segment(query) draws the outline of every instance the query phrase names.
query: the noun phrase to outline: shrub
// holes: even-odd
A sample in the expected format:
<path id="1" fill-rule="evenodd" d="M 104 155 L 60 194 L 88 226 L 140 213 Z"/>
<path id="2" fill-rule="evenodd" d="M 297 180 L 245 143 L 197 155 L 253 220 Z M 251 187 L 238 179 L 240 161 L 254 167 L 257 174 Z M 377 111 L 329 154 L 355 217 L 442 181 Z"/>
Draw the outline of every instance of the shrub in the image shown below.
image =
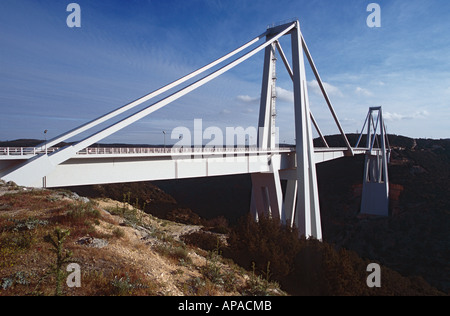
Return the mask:
<path id="1" fill-rule="evenodd" d="M 201 268 L 201 272 L 205 278 L 209 279 L 213 284 L 221 286 L 224 285 L 224 275 L 222 274 L 220 262 L 220 251 L 218 245 L 215 250 L 209 252 L 206 258 L 206 262 L 205 266 Z"/>
<path id="2" fill-rule="evenodd" d="M 120 238 L 119 239 L 124 237 L 125 235 L 124 231 L 117 227 L 112 231 L 112 235 L 116 238 Z"/>
<path id="3" fill-rule="evenodd" d="M 144 284 L 139 280 L 135 280 L 133 281 L 130 276 L 126 272 L 125 276 L 114 276 L 114 279 L 111 281 L 111 285 L 113 289 L 113 293 L 112 294 L 120 296 L 124 296 L 131 295 L 137 290 L 142 289 L 148 289 L 149 287 L 148 285 Z"/>
<path id="4" fill-rule="evenodd" d="M 270 266 L 270 262 L 268 262 L 266 272 L 264 277 L 255 273 L 256 268 L 254 262 L 252 265 L 252 273 L 248 282 L 243 292 L 244 295 L 249 296 L 269 296 L 277 292 L 275 291 L 280 289 L 277 283 L 269 281 L 271 277 Z"/>
<path id="5" fill-rule="evenodd" d="M 56 278 L 56 283 L 55 296 L 60 296 L 62 293 L 62 284 L 67 273 L 63 271 L 63 265 L 70 263 L 69 259 L 72 257 L 72 252 L 64 248 L 64 244 L 66 240 L 66 238 L 70 235 L 70 231 L 58 229 L 57 227 L 54 232 L 54 236 L 50 235 L 45 236 L 44 241 L 52 245 L 51 251 L 55 253 L 56 257 L 56 261 L 50 268 L 50 273 L 54 274 Z"/>
<path id="6" fill-rule="evenodd" d="M 249 215 L 241 220 L 231 233 L 228 241 L 229 247 L 225 252 L 226 256 L 232 258 L 236 263 L 250 270 L 254 262 L 258 271 L 265 271 L 269 261 L 271 264 L 271 268 L 274 278 L 279 279 L 286 276 L 291 273 L 294 267 L 294 260 L 295 256 L 304 244 L 304 240 L 299 240 L 297 230 L 282 226 L 279 220 L 261 217 L 258 223 L 253 220 Z"/>
<path id="7" fill-rule="evenodd" d="M 185 246 L 181 245 L 182 246 L 175 246 L 171 244 L 163 243 L 162 243 L 155 246 L 155 250 L 160 254 L 172 259 L 178 263 L 185 265 L 187 264 L 191 264 L 192 262 L 191 257 L 190 259 L 189 254 Z"/>
<path id="8" fill-rule="evenodd" d="M 212 251 L 219 247 L 220 249 L 224 247 L 223 246 L 219 238 L 213 234 L 207 232 L 199 231 L 198 232 L 194 232 L 190 234 L 182 236 L 181 238 L 186 244 L 194 246 L 202 249 L 208 251 Z"/>
<path id="9" fill-rule="evenodd" d="M 192 225 L 199 225 L 203 224 L 201 218 L 190 209 L 186 209 L 178 208 L 169 212 L 167 216 L 167 219 L 171 221 L 183 224 Z"/>

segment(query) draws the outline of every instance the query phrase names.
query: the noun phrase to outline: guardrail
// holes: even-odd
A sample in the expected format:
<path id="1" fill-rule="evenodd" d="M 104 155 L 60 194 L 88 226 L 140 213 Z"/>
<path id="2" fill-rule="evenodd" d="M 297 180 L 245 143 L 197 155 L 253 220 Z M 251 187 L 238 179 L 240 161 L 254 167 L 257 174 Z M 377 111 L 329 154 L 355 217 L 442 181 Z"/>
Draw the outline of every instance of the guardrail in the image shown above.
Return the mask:
<path id="1" fill-rule="evenodd" d="M 52 153 L 58 150 L 60 149 L 58 148 L 53 147 L 45 150 L 41 150 L 36 148 L 30 147 L 0 147 L 0 156 L 31 156 L 46 153 Z"/>
<path id="2" fill-rule="evenodd" d="M 206 147 L 200 148 L 165 148 L 143 147 L 110 147 L 112 148 L 104 147 L 89 147 L 78 152 L 77 155 L 132 155 L 171 154 L 180 154 L 187 153 L 197 154 L 212 153 L 246 153 L 269 152 L 290 152 L 295 151 L 295 147 L 285 147 L 274 149 L 260 150 L 262 149 L 254 147 L 236 148 L 219 147 L 215 148 Z M 43 151 L 36 148 L 14 147 L 0 147 L 0 156 L 33 156 L 45 153 L 49 154 L 58 151 L 60 148 L 53 147 Z"/>
<path id="3" fill-rule="evenodd" d="M 274 149 L 269 149 L 263 150 L 256 147 L 240 147 L 236 148 L 222 147 L 217 147 L 213 148 L 209 147 L 197 148 L 173 147 L 169 148 L 151 147 L 89 147 L 78 152 L 77 155 L 85 156 L 90 155 L 140 155 L 163 154 L 182 154 L 229 153 L 261 153 L 265 152 L 269 153 L 274 152 L 295 152 L 295 147 L 281 147 Z M 52 147 L 45 150 L 29 147 L 0 147 L 0 157 L 5 156 L 14 157 L 29 156 L 33 156 L 45 153 L 49 154 L 57 151 L 61 148 L 56 147 Z M 315 148 L 316 153 L 317 152 L 347 151 L 347 148 L 320 148 Z M 353 148 L 354 151 L 362 152 L 369 151 L 369 148 Z M 376 153 L 382 149 L 375 148 L 371 150 Z"/>
<path id="4" fill-rule="evenodd" d="M 259 148 L 254 147 L 238 148 L 217 147 L 217 148 L 204 147 L 202 148 L 183 148 L 185 147 L 177 148 L 178 147 L 172 148 L 100 148 L 102 147 L 97 148 L 91 147 L 93 148 L 87 148 L 77 153 L 79 155 L 111 155 L 144 154 L 190 154 L 219 153 L 244 153 L 271 152 L 289 152 L 296 149 L 290 148 L 279 148 L 271 150 L 262 150 Z"/>

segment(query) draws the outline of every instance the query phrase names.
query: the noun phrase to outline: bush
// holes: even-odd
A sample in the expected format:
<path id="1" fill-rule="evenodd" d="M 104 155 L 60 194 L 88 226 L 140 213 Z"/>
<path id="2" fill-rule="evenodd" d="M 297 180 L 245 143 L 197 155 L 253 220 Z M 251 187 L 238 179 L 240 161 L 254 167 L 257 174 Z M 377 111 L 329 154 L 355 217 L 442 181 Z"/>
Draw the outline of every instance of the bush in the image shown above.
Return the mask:
<path id="1" fill-rule="evenodd" d="M 187 264 L 191 264 L 192 262 L 191 258 L 189 257 L 189 253 L 187 249 L 182 245 L 178 246 L 173 245 L 164 243 L 155 246 L 155 250 L 160 254 L 172 259 L 178 263 Z"/>
<path id="2" fill-rule="evenodd" d="M 258 271 L 265 271 L 268 264 L 270 262 L 274 279 L 280 279 L 290 274 L 294 267 L 294 259 L 305 241 L 298 239 L 298 233 L 296 229 L 290 229 L 281 225 L 280 221 L 267 218 L 261 217 L 258 223 L 253 220 L 250 215 L 241 220 L 237 226 L 232 231 L 228 242 L 230 247 L 224 253 L 224 255 L 231 258 L 237 263 L 245 268 L 250 270 L 254 262 Z"/>
<path id="3" fill-rule="evenodd" d="M 219 217 L 208 220 L 204 220 L 203 227 L 204 225 L 206 229 L 207 227 L 209 231 L 221 234 L 228 234 L 230 231 L 228 221 L 225 217 L 221 216 L 219 216 Z"/>
<path id="4" fill-rule="evenodd" d="M 186 209 L 178 208 L 178 209 L 171 210 L 167 216 L 167 219 L 171 221 L 183 224 L 192 225 L 199 225 L 203 224 L 201 218 L 190 209 Z"/>
<path id="5" fill-rule="evenodd" d="M 211 233 L 200 231 L 196 232 L 194 232 L 190 234 L 182 236 L 181 238 L 186 244 L 194 246 L 202 249 L 208 251 L 212 251 L 216 249 L 217 247 L 221 248 L 224 246 L 220 243 L 220 239 L 218 237 Z"/>

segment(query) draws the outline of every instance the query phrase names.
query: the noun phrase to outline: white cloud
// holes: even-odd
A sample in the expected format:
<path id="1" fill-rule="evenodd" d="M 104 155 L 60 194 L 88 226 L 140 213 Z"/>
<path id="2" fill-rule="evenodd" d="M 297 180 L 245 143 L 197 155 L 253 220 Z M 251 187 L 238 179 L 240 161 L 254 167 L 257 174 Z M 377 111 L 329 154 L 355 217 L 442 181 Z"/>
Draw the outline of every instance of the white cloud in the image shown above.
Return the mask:
<path id="1" fill-rule="evenodd" d="M 226 115 L 231 114 L 231 111 L 227 109 L 222 109 L 224 110 L 220 111 L 221 116 L 222 115 Z"/>
<path id="2" fill-rule="evenodd" d="M 326 82 L 323 82 L 323 85 L 327 93 L 331 96 L 336 96 L 343 97 L 343 94 L 340 90 L 340 89 Z M 312 80 L 308 82 L 308 88 L 314 93 L 318 95 L 322 95 L 322 92 L 317 81 L 318 80 Z"/>
<path id="3" fill-rule="evenodd" d="M 276 87 L 277 95 L 277 99 L 281 101 L 294 103 L 294 97 L 293 92 L 280 87 Z M 236 97 L 238 101 L 249 104 L 259 104 L 260 100 L 260 97 L 252 97 L 248 95 L 240 95 Z"/>
<path id="4" fill-rule="evenodd" d="M 393 113 L 387 112 L 383 113 L 383 118 L 388 121 L 398 121 L 403 120 L 422 119 L 427 117 L 431 114 L 428 111 L 424 110 L 422 111 L 418 111 L 411 114 L 403 115 L 404 114 Z"/>
<path id="5" fill-rule="evenodd" d="M 362 88 L 358 86 L 355 90 L 355 93 L 359 95 L 368 96 L 373 96 L 373 93 L 367 89 Z"/>
<path id="6" fill-rule="evenodd" d="M 280 87 L 277 87 L 277 98 L 281 101 L 283 101 L 293 103 L 294 101 L 294 95 L 292 91 L 287 90 Z"/>
<path id="7" fill-rule="evenodd" d="M 252 97 L 248 95 L 239 95 L 238 97 L 237 95 L 237 100 L 242 102 L 244 103 L 255 104 L 259 103 L 260 99 L 260 97 Z"/>

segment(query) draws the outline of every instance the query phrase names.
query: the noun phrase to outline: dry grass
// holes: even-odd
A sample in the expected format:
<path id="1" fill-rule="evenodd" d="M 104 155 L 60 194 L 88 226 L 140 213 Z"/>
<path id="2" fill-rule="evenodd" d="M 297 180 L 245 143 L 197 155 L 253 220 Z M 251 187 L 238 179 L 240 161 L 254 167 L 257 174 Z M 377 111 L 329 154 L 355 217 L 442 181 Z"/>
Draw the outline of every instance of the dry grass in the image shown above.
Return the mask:
<path id="1" fill-rule="evenodd" d="M 49 273 L 49 268 L 54 262 L 55 256 L 50 250 L 50 245 L 44 241 L 44 237 L 52 233 L 57 227 L 69 230 L 71 234 L 65 243 L 65 248 L 73 253 L 73 261 L 81 264 L 83 284 L 81 288 L 65 289 L 65 294 L 81 296 L 90 295 L 155 295 L 158 287 L 156 283 L 143 275 L 139 269 L 134 269 L 128 265 L 127 259 L 116 255 L 107 250 L 91 248 L 75 243 L 82 237 L 87 236 L 106 239 L 110 244 L 125 236 L 118 233 L 122 229 L 117 226 L 118 222 L 93 203 L 85 203 L 66 198 L 67 193 L 57 194 L 51 191 L 36 191 L 7 194 L 0 197 L 0 284 L 0 295 L 52 295 L 55 287 L 55 277 Z"/>
<path id="2" fill-rule="evenodd" d="M 75 199 L 69 191 L 31 190 L 16 189 L 5 193 L 5 185 L 0 183 L 0 214 L 0 296 L 31 296 L 40 295 L 49 296 L 55 293 L 56 278 L 50 267 L 55 264 L 56 256 L 51 250 L 51 245 L 44 241 L 45 237 L 52 234 L 58 228 L 70 231 L 63 248 L 73 254 L 70 259 L 81 267 L 81 288 L 68 288 L 64 281 L 63 296 L 99 296 L 212 295 L 240 295 L 239 289 L 246 289 L 248 278 L 243 271 L 215 260 L 208 259 L 209 253 L 201 250 L 192 245 L 188 246 L 179 238 L 183 235 L 198 230 L 197 226 L 181 225 L 159 219 L 144 213 L 126 203 L 105 199 L 87 202 Z M 82 238 L 87 236 L 107 241 L 107 246 L 100 249 L 76 243 Z M 234 287 L 225 286 L 226 280 L 232 280 Z M 214 268 L 215 277 L 204 267 Z"/>

